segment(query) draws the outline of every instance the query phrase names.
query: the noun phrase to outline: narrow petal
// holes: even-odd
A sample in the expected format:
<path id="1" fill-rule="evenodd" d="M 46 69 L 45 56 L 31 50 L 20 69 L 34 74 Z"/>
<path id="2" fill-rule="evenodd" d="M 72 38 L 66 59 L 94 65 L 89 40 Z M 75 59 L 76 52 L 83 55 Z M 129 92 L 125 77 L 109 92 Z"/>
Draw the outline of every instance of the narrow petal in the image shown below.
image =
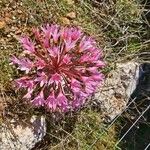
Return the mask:
<path id="1" fill-rule="evenodd" d="M 31 40 L 27 37 L 22 37 L 21 36 L 20 41 L 22 44 L 24 48 L 26 53 L 34 53 L 35 52 L 35 48 L 33 42 L 31 42 Z"/>
<path id="2" fill-rule="evenodd" d="M 75 94 L 80 92 L 82 88 L 80 82 L 74 79 L 72 79 L 71 84 L 71 88 L 74 93 Z"/>
<path id="3" fill-rule="evenodd" d="M 37 76 L 36 79 L 33 81 L 40 83 L 40 87 L 41 87 L 45 84 L 47 84 L 47 79 L 48 79 L 47 75 L 43 72 L 41 73 L 36 73 L 38 74 L 38 78 Z"/>
<path id="4" fill-rule="evenodd" d="M 26 99 L 30 99 L 32 95 L 33 91 L 33 89 L 28 89 L 28 92 L 22 97 Z"/>
<path id="5" fill-rule="evenodd" d="M 50 84 L 55 82 L 56 84 L 61 83 L 62 79 L 62 78 L 58 73 L 54 73 L 56 74 L 53 74 L 49 81 L 49 85 Z"/>
<path id="6" fill-rule="evenodd" d="M 57 97 L 58 106 L 59 106 L 62 111 L 66 111 L 67 109 L 68 104 L 68 100 L 65 95 L 61 92 L 60 92 Z"/>
<path id="7" fill-rule="evenodd" d="M 54 94 L 51 93 L 48 98 L 47 98 L 45 103 L 47 108 L 54 111 L 56 110 L 58 104 L 56 98 L 55 100 Z"/>
<path id="8" fill-rule="evenodd" d="M 69 64 L 71 61 L 71 57 L 69 55 L 65 55 L 63 58 L 63 62 L 66 64 Z"/>
<path id="9" fill-rule="evenodd" d="M 82 97 L 78 96 L 80 97 L 75 97 L 72 103 L 72 108 L 74 109 L 78 108 L 85 103 L 85 99 L 86 98 Z"/>
<path id="10" fill-rule="evenodd" d="M 94 66 L 100 67 L 101 67 L 101 68 L 105 66 L 105 63 L 103 61 L 99 60 L 94 62 L 93 63 L 97 64 Z"/>
<path id="11" fill-rule="evenodd" d="M 27 58 L 25 58 L 19 59 L 14 56 L 11 58 L 11 62 L 14 64 L 17 64 L 18 65 L 18 69 L 20 69 L 22 71 L 26 71 L 27 74 L 33 67 L 33 65 L 31 61 Z"/>
<path id="12" fill-rule="evenodd" d="M 59 27 L 58 25 L 51 25 L 51 33 L 53 37 L 54 42 L 57 43 L 59 36 L 60 36 Z"/>
<path id="13" fill-rule="evenodd" d="M 46 26 L 42 27 L 41 28 L 44 34 L 43 37 L 44 35 L 43 41 L 43 45 L 45 48 L 49 48 L 50 46 L 50 39 L 52 34 L 51 32 L 51 28 L 48 23 Z"/>
<path id="14" fill-rule="evenodd" d="M 18 88 L 28 88 L 32 89 L 34 85 L 34 82 L 32 80 L 31 81 L 29 77 L 23 77 L 18 79 L 17 80 L 16 78 L 15 83 Z"/>
<path id="15" fill-rule="evenodd" d="M 39 59 L 37 60 L 36 60 L 35 64 L 34 64 L 36 68 L 37 66 L 37 70 L 42 69 L 46 66 L 46 64 L 44 60 L 40 59 Z"/>
<path id="16" fill-rule="evenodd" d="M 43 91 L 41 91 L 40 94 L 31 101 L 33 105 L 37 107 L 44 106 L 45 103 Z"/>
<path id="17" fill-rule="evenodd" d="M 92 48 L 95 43 L 96 42 L 92 39 L 86 36 L 84 36 L 81 41 L 79 45 L 79 48 L 81 52 L 83 51 L 90 50 L 88 49 Z"/>
<path id="18" fill-rule="evenodd" d="M 59 54 L 59 47 L 52 47 L 54 48 L 49 48 L 48 51 L 50 55 L 50 56 L 55 57 L 57 57 Z"/>

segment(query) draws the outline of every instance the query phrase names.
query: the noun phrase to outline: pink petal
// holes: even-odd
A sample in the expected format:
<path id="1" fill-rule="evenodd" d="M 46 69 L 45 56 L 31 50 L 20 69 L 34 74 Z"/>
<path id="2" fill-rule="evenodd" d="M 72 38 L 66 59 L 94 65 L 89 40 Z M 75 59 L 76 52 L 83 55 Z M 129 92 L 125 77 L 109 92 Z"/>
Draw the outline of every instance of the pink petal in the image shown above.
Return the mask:
<path id="1" fill-rule="evenodd" d="M 49 48 L 48 51 L 50 55 L 50 56 L 57 57 L 59 54 L 59 47 L 52 47 L 54 48 Z"/>
<path id="2" fill-rule="evenodd" d="M 34 82 L 33 81 L 28 78 L 30 77 L 23 77 L 18 79 L 17 80 L 16 78 L 15 83 L 18 88 L 27 88 L 32 89 L 34 85 Z"/>
<path id="3" fill-rule="evenodd" d="M 11 58 L 11 60 L 13 64 L 17 64 L 18 65 L 18 69 L 23 70 L 21 71 L 26 71 L 27 74 L 31 69 L 32 69 L 33 65 L 31 61 L 27 58 L 25 58 L 19 59 L 14 56 Z"/>
<path id="4" fill-rule="evenodd" d="M 28 92 L 22 97 L 26 99 L 30 99 L 32 95 L 33 92 L 33 88 L 32 90 L 28 90 Z"/>
<path id="5" fill-rule="evenodd" d="M 10 58 L 11 64 L 19 64 L 20 62 L 20 60 L 14 56 L 13 56 Z"/>
<path id="6" fill-rule="evenodd" d="M 51 33 L 53 37 L 54 42 L 57 43 L 59 36 L 60 36 L 59 27 L 58 25 L 51 25 Z"/>
<path id="7" fill-rule="evenodd" d="M 22 37 L 21 36 L 20 41 L 22 44 L 25 50 L 25 52 L 30 53 L 34 53 L 35 52 L 35 48 L 34 45 L 28 37 Z"/>
<path id="8" fill-rule="evenodd" d="M 38 70 L 41 69 L 43 69 L 46 65 L 45 61 L 41 59 L 38 59 L 35 63 L 35 68 L 36 66 Z"/>
<path id="9" fill-rule="evenodd" d="M 37 72 L 38 76 L 34 81 L 39 82 L 40 83 L 40 87 L 41 87 L 45 84 L 47 84 L 47 79 L 48 79 L 47 75 L 43 72 L 42 73 L 38 73 Z"/>
<path id="10" fill-rule="evenodd" d="M 92 76 L 91 78 L 95 81 L 99 82 L 103 80 L 104 80 L 104 75 L 101 73 L 97 73 L 93 75 Z"/>
<path id="11" fill-rule="evenodd" d="M 77 41 L 82 35 L 82 34 L 81 30 L 76 28 L 72 28 L 72 40 Z"/>
<path id="12" fill-rule="evenodd" d="M 50 43 L 51 33 L 52 35 L 51 30 L 51 28 L 48 23 L 45 27 L 41 27 L 41 28 L 44 34 L 43 43 L 43 44 L 45 48 L 49 48 L 50 47 Z"/>
<path id="13" fill-rule="evenodd" d="M 97 67 L 104 67 L 105 65 L 106 64 L 102 61 L 99 60 L 92 63 L 95 63 Z"/>
<path id="14" fill-rule="evenodd" d="M 44 98 L 43 91 L 41 91 L 40 94 L 31 101 L 33 105 L 39 107 L 40 106 L 44 106 L 45 102 Z"/>
<path id="15" fill-rule="evenodd" d="M 58 106 L 59 106 L 62 111 L 66 111 L 67 109 L 68 104 L 68 100 L 62 92 L 60 92 L 57 97 Z"/>
<path id="16" fill-rule="evenodd" d="M 78 81 L 74 79 L 72 79 L 71 84 L 71 89 L 73 90 L 74 94 L 77 93 L 79 93 L 80 92 L 82 87 L 81 88 L 81 83 Z"/>
<path id="17" fill-rule="evenodd" d="M 55 111 L 57 106 L 57 101 L 54 96 L 55 95 L 51 93 L 48 98 L 47 98 L 45 103 L 48 109 L 53 109 L 51 110 Z"/>
<path id="18" fill-rule="evenodd" d="M 71 57 L 69 55 L 65 55 L 63 58 L 63 62 L 66 64 L 70 63 L 71 61 Z"/>
<path id="19" fill-rule="evenodd" d="M 53 74 L 49 81 L 49 85 L 50 84 L 54 82 L 57 83 L 55 84 L 61 83 L 62 79 L 62 78 L 58 73 L 54 73 L 56 74 Z"/>
<path id="20" fill-rule="evenodd" d="M 86 69 L 92 73 L 97 73 L 98 67 L 90 67 Z"/>
<path id="21" fill-rule="evenodd" d="M 95 41 L 88 37 L 84 36 L 81 41 L 79 45 L 79 48 L 81 52 L 87 50 L 88 50 L 93 47 L 93 46 L 95 43 Z"/>
<path id="22" fill-rule="evenodd" d="M 86 93 L 90 94 L 94 93 L 95 89 L 96 88 L 91 85 L 86 85 L 85 88 Z"/>
<path id="23" fill-rule="evenodd" d="M 78 108 L 85 103 L 85 98 L 83 97 L 75 97 L 72 103 L 72 105 L 73 109 Z"/>
<path id="24" fill-rule="evenodd" d="M 80 59 L 81 62 L 88 62 L 90 58 L 89 54 L 85 54 L 81 56 Z"/>

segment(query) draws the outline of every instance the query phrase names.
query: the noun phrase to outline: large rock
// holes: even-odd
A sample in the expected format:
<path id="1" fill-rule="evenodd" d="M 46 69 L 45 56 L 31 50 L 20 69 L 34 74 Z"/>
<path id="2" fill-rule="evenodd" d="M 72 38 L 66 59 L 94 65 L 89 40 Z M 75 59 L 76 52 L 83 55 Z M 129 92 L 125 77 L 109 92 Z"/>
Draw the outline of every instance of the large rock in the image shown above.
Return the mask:
<path id="1" fill-rule="evenodd" d="M 125 63 L 121 63 L 116 65 L 116 70 L 112 70 L 107 77 L 103 84 L 103 85 L 100 90 L 96 93 L 94 98 L 101 106 L 102 113 L 108 120 L 106 121 L 110 121 L 112 120 L 124 110 L 128 102 L 129 98 L 135 89 L 137 84 L 138 78 L 138 72 L 139 64 L 134 62 L 129 62 Z"/>
<path id="2" fill-rule="evenodd" d="M 29 150 L 33 148 L 37 142 L 41 141 L 44 136 L 45 136 L 46 132 L 46 126 L 45 119 L 43 116 L 39 117 L 35 116 L 32 116 L 32 117 L 28 123 L 26 121 L 26 125 L 21 124 L 19 121 L 12 120 L 6 123 L 6 122 L 1 124 L 0 133 L 0 150 Z"/>

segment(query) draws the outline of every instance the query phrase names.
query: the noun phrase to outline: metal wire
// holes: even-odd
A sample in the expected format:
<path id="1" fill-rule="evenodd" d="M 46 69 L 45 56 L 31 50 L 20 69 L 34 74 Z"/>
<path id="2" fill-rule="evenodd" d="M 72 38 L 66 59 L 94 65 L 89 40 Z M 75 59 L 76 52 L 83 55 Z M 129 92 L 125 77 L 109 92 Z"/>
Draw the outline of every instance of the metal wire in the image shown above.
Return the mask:
<path id="1" fill-rule="evenodd" d="M 135 127 L 135 125 L 139 120 L 146 112 L 147 111 L 149 110 L 150 106 L 150 104 L 141 114 L 131 126 L 126 132 L 119 140 L 115 145 L 115 147 L 118 145 L 129 132 L 133 127 L 134 125 Z"/>
<path id="2" fill-rule="evenodd" d="M 108 131 L 117 120 L 127 109 L 136 99 L 132 99 L 132 100 L 124 109 L 115 119 L 111 122 L 109 126 L 105 129 L 104 130 L 100 135 L 92 144 L 88 149 L 91 150 L 92 148 L 95 144 L 100 138 L 104 133 L 108 132 Z"/>
<path id="3" fill-rule="evenodd" d="M 150 148 L 150 143 L 149 143 L 144 150 L 148 150 L 149 146 Z"/>

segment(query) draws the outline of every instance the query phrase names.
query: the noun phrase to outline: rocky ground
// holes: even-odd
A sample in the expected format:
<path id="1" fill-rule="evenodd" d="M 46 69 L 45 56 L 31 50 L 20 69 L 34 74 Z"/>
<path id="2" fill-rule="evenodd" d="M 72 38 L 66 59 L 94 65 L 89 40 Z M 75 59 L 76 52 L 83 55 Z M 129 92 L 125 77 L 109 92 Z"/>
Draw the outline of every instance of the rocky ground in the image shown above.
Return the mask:
<path id="1" fill-rule="evenodd" d="M 131 95 L 134 91 L 136 88 L 138 82 L 139 74 L 139 64 L 134 62 L 129 62 L 127 63 L 117 64 L 117 69 L 110 72 L 108 76 L 104 82 L 102 87 L 97 92 L 94 97 L 94 102 L 92 99 L 92 101 L 97 104 L 95 105 L 101 109 L 101 116 L 103 116 L 104 121 L 111 122 L 114 118 L 119 116 L 123 113 L 126 108 L 127 110 L 127 105 Z M 2 124 L 2 127 L 3 126 L 1 130 L 2 136 L 2 141 L 1 145 L 4 149 L 8 149 L 8 147 L 14 149 L 19 149 L 21 146 L 23 150 L 33 148 L 38 141 L 41 141 L 42 137 L 46 134 L 46 128 L 45 117 L 43 117 L 39 121 L 38 118 L 32 117 L 30 123 L 26 127 L 22 127 L 22 125 L 19 125 L 19 121 L 15 121 L 11 120 L 11 124 L 8 126 L 6 123 Z M 12 140 L 11 136 L 13 137 L 14 134 L 16 136 L 14 140 Z M 14 133 L 11 133 L 11 129 L 12 131 Z M 16 124 L 16 126 L 13 125 Z"/>

